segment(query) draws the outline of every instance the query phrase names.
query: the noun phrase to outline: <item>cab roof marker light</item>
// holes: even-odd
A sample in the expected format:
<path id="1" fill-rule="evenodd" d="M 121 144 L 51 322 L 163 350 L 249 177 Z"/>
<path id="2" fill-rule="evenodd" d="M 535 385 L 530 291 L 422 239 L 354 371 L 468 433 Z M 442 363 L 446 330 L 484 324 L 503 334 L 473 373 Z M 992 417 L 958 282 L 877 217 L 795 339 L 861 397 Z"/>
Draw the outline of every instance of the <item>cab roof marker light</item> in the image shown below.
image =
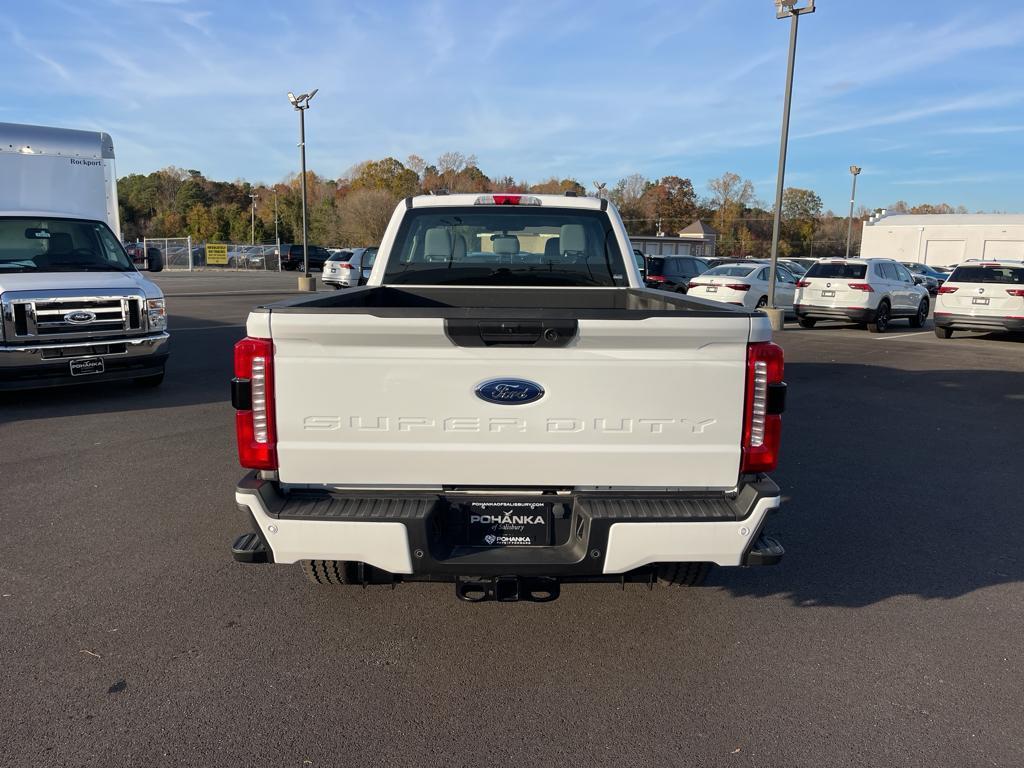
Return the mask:
<path id="1" fill-rule="evenodd" d="M 492 195 L 481 195 L 477 197 L 474 203 L 476 205 L 509 205 L 538 206 L 542 205 L 541 200 L 537 197 L 528 195 L 512 194 L 496 194 Z"/>

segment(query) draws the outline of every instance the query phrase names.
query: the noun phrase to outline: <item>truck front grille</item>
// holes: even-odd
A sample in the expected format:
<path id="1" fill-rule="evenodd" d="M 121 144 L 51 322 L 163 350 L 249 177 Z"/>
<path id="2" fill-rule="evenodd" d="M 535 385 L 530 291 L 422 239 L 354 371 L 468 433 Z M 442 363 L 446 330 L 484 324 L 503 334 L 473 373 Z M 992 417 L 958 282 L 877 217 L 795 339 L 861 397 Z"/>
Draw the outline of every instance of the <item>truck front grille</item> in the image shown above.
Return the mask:
<path id="1" fill-rule="evenodd" d="M 73 296 L 48 294 L 36 296 L 13 294 L 3 302 L 3 318 L 8 342 L 30 342 L 34 340 L 77 340 L 127 335 L 143 331 L 142 297 L 137 295 Z"/>

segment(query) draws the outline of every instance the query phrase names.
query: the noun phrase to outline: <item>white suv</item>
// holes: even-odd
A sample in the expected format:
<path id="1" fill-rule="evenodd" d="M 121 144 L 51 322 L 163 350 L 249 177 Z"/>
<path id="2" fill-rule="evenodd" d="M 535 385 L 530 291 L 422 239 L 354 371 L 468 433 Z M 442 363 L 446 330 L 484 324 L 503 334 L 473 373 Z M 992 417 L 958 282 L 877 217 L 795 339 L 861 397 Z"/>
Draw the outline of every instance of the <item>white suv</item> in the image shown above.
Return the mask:
<path id="1" fill-rule="evenodd" d="M 930 307 L 928 290 L 916 282 L 913 276 L 902 264 L 891 259 L 874 258 L 845 260 L 832 258 L 817 261 L 798 282 L 794 308 L 801 327 L 812 328 L 818 320 L 845 320 L 866 325 L 872 333 L 884 332 L 893 318 L 907 318 L 913 328 L 920 328 L 927 319 Z"/>
<path id="2" fill-rule="evenodd" d="M 365 283 L 365 279 L 369 277 L 369 269 L 372 265 L 372 260 L 378 250 L 375 246 L 371 248 L 361 248 L 343 249 L 336 252 L 325 262 L 323 267 L 322 282 L 336 289 L 354 287 Z"/>
<path id="3" fill-rule="evenodd" d="M 996 331 L 1024 331 L 1024 262 L 996 261 L 960 264 L 938 290 L 935 317 L 935 334 L 940 338 L 950 338 L 955 330 Z"/>

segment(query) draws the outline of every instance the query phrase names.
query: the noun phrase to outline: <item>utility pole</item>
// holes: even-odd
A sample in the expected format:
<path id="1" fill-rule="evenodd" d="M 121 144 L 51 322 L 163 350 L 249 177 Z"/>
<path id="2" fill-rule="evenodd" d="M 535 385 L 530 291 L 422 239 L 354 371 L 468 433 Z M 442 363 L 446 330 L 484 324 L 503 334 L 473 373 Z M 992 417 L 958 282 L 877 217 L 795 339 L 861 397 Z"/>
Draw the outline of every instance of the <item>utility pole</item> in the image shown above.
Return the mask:
<path id="1" fill-rule="evenodd" d="M 778 19 L 791 18 L 790 37 L 778 165 L 770 265 L 768 301 L 769 315 L 773 329 L 780 330 L 784 327 L 784 312 L 775 306 L 775 284 L 777 271 L 778 243 L 781 226 L 781 213 L 791 105 L 791 101 L 799 16 L 808 13 L 814 13 L 814 0 L 807 0 L 806 7 L 796 8 L 797 0 L 775 0 Z"/>
<path id="2" fill-rule="evenodd" d="M 848 223 L 848 227 L 845 256 L 846 259 L 850 259 L 852 232 L 852 222 L 854 211 L 855 196 L 856 190 L 857 177 L 862 170 L 859 166 L 851 165 L 849 170 L 852 176 L 852 185 Z"/>
<path id="3" fill-rule="evenodd" d="M 256 201 L 259 196 L 253 192 L 248 195 L 251 199 L 251 245 L 255 245 L 255 215 Z"/>
<path id="4" fill-rule="evenodd" d="M 299 290 L 315 291 L 315 284 L 309 272 L 308 247 L 306 172 L 305 139 L 304 130 L 304 111 L 309 108 L 309 102 L 319 89 L 314 89 L 310 92 L 297 97 L 291 92 L 287 93 L 290 102 L 300 115 L 300 140 L 299 144 L 301 161 L 301 192 L 303 259 L 304 275 L 299 282 Z"/>

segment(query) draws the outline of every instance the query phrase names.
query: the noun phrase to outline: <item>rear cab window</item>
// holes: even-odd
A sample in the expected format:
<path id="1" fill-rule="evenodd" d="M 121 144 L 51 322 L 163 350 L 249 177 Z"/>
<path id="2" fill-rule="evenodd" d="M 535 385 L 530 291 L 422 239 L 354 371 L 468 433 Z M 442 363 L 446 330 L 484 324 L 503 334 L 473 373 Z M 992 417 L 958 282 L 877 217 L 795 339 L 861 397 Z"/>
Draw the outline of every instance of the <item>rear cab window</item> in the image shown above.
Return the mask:
<path id="1" fill-rule="evenodd" d="M 383 279 L 383 284 L 553 287 L 611 287 L 628 285 L 628 272 L 608 214 L 595 210 L 520 205 L 516 206 L 470 206 L 412 209 L 404 216 L 388 261 Z"/>
<path id="2" fill-rule="evenodd" d="M 804 277 L 809 278 L 844 279 L 862 279 L 865 277 L 867 268 L 865 264 L 854 264 L 842 262 L 820 262 L 811 266 Z"/>

